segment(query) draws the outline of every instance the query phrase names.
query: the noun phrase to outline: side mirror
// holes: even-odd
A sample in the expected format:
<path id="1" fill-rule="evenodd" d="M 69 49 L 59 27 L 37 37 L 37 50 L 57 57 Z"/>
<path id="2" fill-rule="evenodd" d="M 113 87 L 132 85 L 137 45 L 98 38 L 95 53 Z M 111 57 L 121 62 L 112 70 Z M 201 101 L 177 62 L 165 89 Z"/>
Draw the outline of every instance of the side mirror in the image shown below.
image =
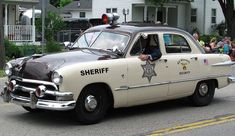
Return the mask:
<path id="1" fill-rule="evenodd" d="M 68 47 L 71 43 L 72 42 L 66 41 L 62 43 L 65 45 L 63 46 Z"/>
<path id="2" fill-rule="evenodd" d="M 63 43 L 65 48 L 68 49 L 66 48 L 70 49 L 70 47 L 74 44 L 72 42 L 66 41 L 64 42 Z"/>

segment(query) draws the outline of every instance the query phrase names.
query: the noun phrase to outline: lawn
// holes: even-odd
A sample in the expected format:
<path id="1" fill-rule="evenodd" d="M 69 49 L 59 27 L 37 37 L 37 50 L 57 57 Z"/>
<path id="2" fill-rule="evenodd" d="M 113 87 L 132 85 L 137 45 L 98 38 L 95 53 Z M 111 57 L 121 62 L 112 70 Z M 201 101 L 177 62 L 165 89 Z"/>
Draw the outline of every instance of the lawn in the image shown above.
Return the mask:
<path id="1" fill-rule="evenodd" d="M 0 78 L 4 76 L 4 72 L 1 68 L 0 71 Z"/>

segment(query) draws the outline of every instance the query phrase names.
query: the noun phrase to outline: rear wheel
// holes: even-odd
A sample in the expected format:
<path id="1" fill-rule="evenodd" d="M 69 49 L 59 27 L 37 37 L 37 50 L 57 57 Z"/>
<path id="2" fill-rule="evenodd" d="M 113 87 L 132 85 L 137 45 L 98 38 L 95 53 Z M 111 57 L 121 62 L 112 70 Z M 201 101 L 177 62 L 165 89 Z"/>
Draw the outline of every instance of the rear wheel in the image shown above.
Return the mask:
<path id="1" fill-rule="evenodd" d="M 198 83 L 195 90 L 193 95 L 189 97 L 192 102 L 195 106 L 205 106 L 210 104 L 213 99 L 215 91 L 215 83 L 212 81 L 202 81 Z"/>
<path id="2" fill-rule="evenodd" d="M 78 121 L 84 124 L 91 124 L 99 122 L 104 116 L 105 115 L 108 108 L 108 98 L 107 92 L 103 87 L 98 85 L 99 86 L 92 85 L 94 86 L 89 86 L 85 88 L 84 89 L 81 93 L 76 103 L 76 106 L 74 110 L 76 118 Z"/>

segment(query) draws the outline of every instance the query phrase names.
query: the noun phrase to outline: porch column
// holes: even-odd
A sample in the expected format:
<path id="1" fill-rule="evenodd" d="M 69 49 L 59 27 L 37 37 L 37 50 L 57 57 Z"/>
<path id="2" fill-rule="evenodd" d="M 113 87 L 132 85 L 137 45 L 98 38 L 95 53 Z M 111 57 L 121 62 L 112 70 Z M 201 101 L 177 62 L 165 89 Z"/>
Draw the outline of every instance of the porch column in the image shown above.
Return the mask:
<path id="1" fill-rule="evenodd" d="M 4 37 L 8 37 L 8 27 L 7 22 L 8 18 L 7 14 L 8 16 L 8 11 L 7 13 L 8 9 L 7 11 L 8 7 L 8 4 L 5 4 L 5 18 L 4 31 Z"/>
<path id="2" fill-rule="evenodd" d="M 168 8 L 170 7 L 166 7 L 166 18 L 165 23 L 168 24 Z"/>
<path id="3" fill-rule="evenodd" d="M 146 4 L 144 7 L 144 21 L 147 22 L 147 8 L 148 8 Z"/>
<path id="4" fill-rule="evenodd" d="M 156 24 L 158 20 L 157 19 L 158 15 L 157 17 L 158 9 L 156 6 L 155 13 L 155 22 Z"/>
<path id="5" fill-rule="evenodd" d="M 32 11 L 32 41 L 35 42 L 35 7 L 33 4 Z"/>

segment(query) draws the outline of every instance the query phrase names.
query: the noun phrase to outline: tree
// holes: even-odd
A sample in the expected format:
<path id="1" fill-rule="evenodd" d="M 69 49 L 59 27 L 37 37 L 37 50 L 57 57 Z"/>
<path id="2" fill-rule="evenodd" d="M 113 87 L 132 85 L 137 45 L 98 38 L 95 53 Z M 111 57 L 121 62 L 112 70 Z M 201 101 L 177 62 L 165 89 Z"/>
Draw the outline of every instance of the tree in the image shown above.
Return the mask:
<path id="1" fill-rule="evenodd" d="M 48 12 L 46 17 L 45 20 L 45 36 L 47 41 L 53 41 L 54 39 L 54 34 L 55 34 L 59 31 L 64 29 L 66 26 L 66 25 L 63 21 L 61 17 L 57 14 L 52 12 Z M 36 27 L 39 32 L 42 28 L 41 24 L 41 19 L 40 19 L 36 21 Z"/>
<path id="2" fill-rule="evenodd" d="M 56 7 L 58 8 L 59 7 L 63 7 L 68 4 L 72 2 L 74 0 L 50 0 L 50 4 L 51 4 Z"/>
<path id="3" fill-rule="evenodd" d="M 233 40 L 235 37 L 235 15 L 234 4 L 234 0 L 218 0 L 219 3 L 223 12 L 225 19 L 227 27 L 227 35 L 231 37 Z"/>
<path id="4" fill-rule="evenodd" d="M 60 0 L 60 7 L 63 7 L 68 4 L 72 2 L 72 0 Z"/>

